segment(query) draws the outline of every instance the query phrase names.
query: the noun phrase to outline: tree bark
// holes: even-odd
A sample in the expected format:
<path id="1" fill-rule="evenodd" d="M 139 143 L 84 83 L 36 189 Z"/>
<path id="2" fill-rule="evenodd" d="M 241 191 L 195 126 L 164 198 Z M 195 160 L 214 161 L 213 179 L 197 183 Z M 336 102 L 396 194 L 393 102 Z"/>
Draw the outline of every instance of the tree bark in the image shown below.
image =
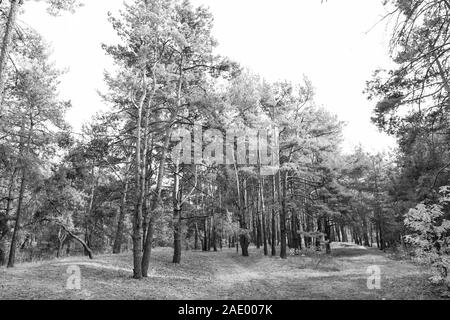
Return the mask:
<path id="1" fill-rule="evenodd" d="M 207 218 L 204 218 L 203 224 L 204 234 L 204 238 L 202 244 L 202 251 L 207 251 L 207 245 L 208 241 L 207 234 Z"/>
<path id="2" fill-rule="evenodd" d="M 4 94 L 6 79 L 7 61 L 11 46 L 12 42 L 13 34 L 16 23 L 18 12 L 22 3 L 22 0 L 10 0 L 11 5 L 10 8 L 3 37 L 2 45 L 0 55 L 0 111 L 3 104 Z"/>
<path id="3" fill-rule="evenodd" d="M 90 259 L 92 259 L 94 258 L 93 253 L 90 247 L 80 238 L 74 234 L 64 226 L 62 226 L 65 231 L 73 238 L 79 242 L 83 247 Z"/>
<path id="4" fill-rule="evenodd" d="M 57 256 L 58 260 L 60 258 L 64 243 L 66 239 L 67 236 L 63 231 L 61 227 L 58 233 L 58 243 Z"/>
<path id="5" fill-rule="evenodd" d="M 173 113 L 167 127 L 166 126 L 164 144 L 161 152 L 161 156 L 159 164 L 156 188 L 153 199 L 151 204 L 149 221 L 148 223 L 142 259 L 142 271 L 143 277 L 147 277 L 148 270 L 150 263 L 151 252 L 153 243 L 154 225 L 156 217 L 155 216 L 155 210 L 159 207 L 159 203 L 161 198 L 162 186 L 165 172 L 166 154 L 169 147 L 172 131 L 172 124 L 175 120 L 178 114 L 181 104 L 182 73 L 182 69 L 180 67 L 180 72 L 178 86 L 178 96 L 177 109 Z M 152 96 L 154 96 L 156 87 L 155 66 L 154 66 L 153 70 L 154 90 Z"/>
<path id="6" fill-rule="evenodd" d="M 8 227 L 8 221 L 11 210 L 13 199 L 14 188 L 15 184 L 15 176 L 17 172 L 17 168 L 15 168 L 11 176 L 11 181 L 9 185 L 8 192 L 8 197 L 6 201 L 6 209 L 4 214 L 0 215 L 0 266 L 4 266 L 7 262 L 7 257 L 6 259 L 7 251 L 5 238 L 9 232 Z"/>
<path id="7" fill-rule="evenodd" d="M 86 213 L 85 226 L 85 241 L 89 247 L 91 244 L 91 240 L 90 242 L 91 237 L 89 231 L 89 220 L 92 214 L 95 192 L 97 185 L 98 180 L 95 179 L 95 172 L 94 165 L 92 165 L 92 169 L 91 173 L 93 181 L 92 183 L 90 199 Z M 89 253 L 86 249 L 84 252 L 86 256 L 90 254 Z"/>
<path id="8" fill-rule="evenodd" d="M 276 240 L 277 242 L 276 233 L 276 225 L 275 202 L 276 204 L 275 195 L 276 177 L 275 174 L 272 178 L 272 213 L 271 220 L 272 224 L 271 225 L 272 229 L 271 233 L 272 237 L 271 244 L 271 254 L 272 256 L 276 256 Z"/>
<path id="9" fill-rule="evenodd" d="M 118 222 L 113 249 L 113 254 L 118 254 L 121 252 L 121 248 L 123 240 L 124 220 L 125 220 L 126 210 L 126 205 L 129 183 L 127 177 L 126 180 L 124 184 L 121 200 L 120 209 L 118 220 Z"/>
<path id="10" fill-rule="evenodd" d="M 1 239 L 0 240 L 0 267 L 5 265 L 6 263 L 6 244 L 3 238 Z"/>
<path id="11" fill-rule="evenodd" d="M 248 200 L 247 193 L 246 182 L 244 179 L 243 185 L 244 183 L 242 195 L 243 197 L 240 208 L 241 214 L 240 224 L 241 228 L 240 242 L 242 254 L 242 256 L 246 257 L 250 255 L 248 249 L 250 241 L 249 240 L 249 234 L 247 233 L 248 229 L 246 215 L 246 208 L 248 208 Z"/>
<path id="12" fill-rule="evenodd" d="M 195 236 L 194 245 L 194 250 L 198 250 L 198 225 L 199 224 L 195 223 L 194 238 Z"/>
<path id="13" fill-rule="evenodd" d="M 141 97 L 137 107 L 138 115 L 136 130 L 136 176 L 137 198 L 135 211 L 133 221 L 133 263 L 134 267 L 133 272 L 133 277 L 136 279 L 140 279 L 143 277 L 142 270 L 142 234 L 143 204 L 144 196 L 142 188 L 144 178 L 141 158 L 142 138 L 142 117 L 143 107 L 146 97 L 146 88 L 144 92 Z M 144 81 L 144 87 L 145 85 L 145 79 Z"/>
<path id="14" fill-rule="evenodd" d="M 10 251 L 9 256 L 8 263 L 7 267 L 10 268 L 14 267 L 15 261 L 15 257 L 17 241 L 20 229 L 21 218 L 23 202 L 24 195 L 25 189 L 25 170 L 26 169 L 22 168 L 22 174 L 19 194 L 18 205 L 17 209 L 14 229 L 11 241 Z"/>
<path id="15" fill-rule="evenodd" d="M 181 196 L 179 170 L 179 164 L 177 164 L 174 175 L 173 203 L 173 228 L 174 242 L 173 244 L 174 248 L 173 259 L 173 263 L 179 264 L 181 261 L 181 211 L 180 200 Z"/>
<path id="16" fill-rule="evenodd" d="M 379 245 L 380 250 L 385 250 L 385 243 L 384 234 L 382 229 L 383 229 L 380 221 L 379 226 L 379 239 L 380 247 Z"/>
<path id="17" fill-rule="evenodd" d="M 369 247 L 370 245 L 368 233 L 368 228 L 367 224 L 366 217 L 363 217 L 363 234 L 364 246 Z"/>
<path id="18" fill-rule="evenodd" d="M 212 222 L 212 236 L 213 248 L 214 252 L 215 252 L 219 251 L 217 249 L 217 232 L 215 224 L 214 217 L 212 217 L 213 221 Z"/>
<path id="19" fill-rule="evenodd" d="M 287 259 L 286 233 L 286 190 L 287 176 L 287 172 L 283 172 L 285 173 L 279 174 L 279 178 L 283 179 L 282 180 L 281 186 L 282 190 L 281 201 L 280 224 L 280 246 L 281 244 L 280 253 L 280 257 L 283 259 Z"/>
<path id="20" fill-rule="evenodd" d="M 345 230 L 345 226 L 341 225 L 342 243 L 343 241 L 344 243 L 348 242 L 348 238 L 346 228 Z"/>
<path id="21" fill-rule="evenodd" d="M 174 227 L 173 225 L 174 231 L 174 246 L 173 263 L 178 264 L 181 262 L 181 224 L 178 222 L 180 221 L 181 209 L 177 206 L 174 210 L 173 216 L 174 220 Z"/>
<path id="22" fill-rule="evenodd" d="M 260 200 L 261 204 L 260 209 L 261 207 L 261 213 L 262 233 L 263 239 L 264 255 L 268 255 L 267 233 L 266 222 L 265 206 L 264 195 L 264 180 L 260 179 L 259 187 L 260 195 Z"/>
<path id="23" fill-rule="evenodd" d="M 324 221 L 325 237 L 326 237 L 325 240 L 326 254 L 331 254 L 331 230 L 329 221 L 327 217 L 324 217 Z"/>

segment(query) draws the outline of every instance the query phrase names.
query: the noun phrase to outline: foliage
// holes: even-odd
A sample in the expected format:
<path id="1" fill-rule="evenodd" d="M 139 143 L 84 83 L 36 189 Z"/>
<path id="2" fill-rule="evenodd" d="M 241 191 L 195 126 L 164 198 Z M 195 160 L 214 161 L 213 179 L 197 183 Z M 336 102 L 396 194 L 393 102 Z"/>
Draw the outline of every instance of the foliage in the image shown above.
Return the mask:
<path id="1" fill-rule="evenodd" d="M 410 233 L 405 237 L 405 241 L 415 247 L 416 257 L 418 261 L 432 266 L 437 274 L 433 277 L 433 281 L 446 281 L 450 286 L 450 281 L 448 272 L 450 267 L 450 220 L 444 218 L 449 207 L 450 201 L 450 187 L 441 187 L 439 201 L 435 204 L 429 204 L 421 203 L 414 208 L 409 210 L 405 217 L 405 224 Z"/>

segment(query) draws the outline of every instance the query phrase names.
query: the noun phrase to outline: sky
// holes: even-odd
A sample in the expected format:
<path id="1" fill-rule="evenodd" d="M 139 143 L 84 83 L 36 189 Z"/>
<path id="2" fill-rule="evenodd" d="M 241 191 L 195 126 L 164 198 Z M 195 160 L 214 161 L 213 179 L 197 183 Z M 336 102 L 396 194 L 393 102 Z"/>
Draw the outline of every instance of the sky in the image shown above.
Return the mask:
<path id="1" fill-rule="evenodd" d="M 347 153 L 360 144 L 369 152 L 387 151 L 396 145 L 394 139 L 380 132 L 370 121 L 375 102 L 368 101 L 363 92 L 366 83 L 377 68 L 387 68 L 392 65 L 388 52 L 389 31 L 383 23 L 374 27 L 386 12 L 380 0 L 330 0 L 326 1 L 318 0 L 191 0 L 196 5 L 204 5 L 209 7 L 215 18 L 214 36 L 219 42 L 217 53 L 229 57 L 270 81 L 285 80 L 301 82 L 304 75 L 311 80 L 315 88 L 317 104 L 323 106 L 346 123 L 343 148 Z M 103 81 L 103 71 L 112 69 L 112 61 L 101 48 L 102 43 L 117 43 L 117 38 L 107 18 L 108 10 L 115 14 L 122 6 L 124 0 L 90 0 L 74 14 L 64 14 L 59 17 L 52 17 L 45 13 L 45 5 L 41 2 L 26 2 L 25 13 L 20 16 L 21 23 L 38 30 L 53 48 L 52 59 L 58 67 L 67 70 L 61 81 L 60 90 L 61 97 L 72 101 L 73 107 L 66 118 L 78 132 L 83 122 L 88 122 L 92 115 L 106 107 L 98 93 L 107 91 Z"/>

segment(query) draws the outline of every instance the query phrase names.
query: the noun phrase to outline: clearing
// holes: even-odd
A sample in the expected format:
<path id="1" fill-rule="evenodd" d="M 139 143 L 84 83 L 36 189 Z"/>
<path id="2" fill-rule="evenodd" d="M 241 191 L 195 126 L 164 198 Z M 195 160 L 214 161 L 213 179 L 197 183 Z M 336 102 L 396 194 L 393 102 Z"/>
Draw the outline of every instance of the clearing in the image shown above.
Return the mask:
<path id="1" fill-rule="evenodd" d="M 430 274 L 424 269 L 407 261 L 397 259 L 376 249 L 353 246 L 334 247 L 332 257 L 323 255 L 291 256 L 286 260 L 275 257 L 264 257 L 262 250 L 250 249 L 250 257 L 243 257 L 236 253 L 235 249 L 227 249 L 217 252 L 184 251 L 182 255 L 182 263 L 178 265 L 171 264 L 172 248 L 158 248 L 153 250 L 151 265 L 152 270 L 149 278 L 141 281 L 132 280 L 132 258 L 130 253 L 117 255 L 100 255 L 93 260 L 83 257 L 73 257 L 37 263 L 22 264 L 13 269 L 0 269 L 0 299 L 190 299 L 254 299 L 258 300 L 273 299 L 440 299 L 439 289 L 428 282 Z M 81 290 L 66 290 L 66 283 L 68 278 L 67 269 L 73 265 L 78 265 L 81 271 Z M 367 283 L 369 266 L 378 266 L 381 271 L 381 290 L 368 290 Z"/>

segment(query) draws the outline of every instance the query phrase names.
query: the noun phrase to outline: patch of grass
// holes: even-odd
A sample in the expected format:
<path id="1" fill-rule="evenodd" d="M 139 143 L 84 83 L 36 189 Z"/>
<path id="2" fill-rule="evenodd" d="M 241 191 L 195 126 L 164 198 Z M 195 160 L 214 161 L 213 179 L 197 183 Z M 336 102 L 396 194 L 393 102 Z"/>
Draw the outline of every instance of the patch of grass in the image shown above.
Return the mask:
<path id="1" fill-rule="evenodd" d="M 291 256 L 285 260 L 275 257 L 264 256 L 261 250 L 250 248 L 250 257 L 242 257 L 232 249 L 225 249 L 221 252 L 183 252 L 181 265 L 171 264 L 172 248 L 158 248 L 153 251 L 149 278 L 140 281 L 132 279 L 132 258 L 131 253 L 116 255 L 102 255 L 93 260 L 82 257 L 73 257 L 39 263 L 22 264 L 13 269 L 0 269 L 0 299 L 137 299 L 185 299 L 189 300 L 208 299 L 399 299 L 438 299 L 440 295 L 437 289 L 429 283 L 427 271 L 407 261 L 389 259 L 389 255 L 374 249 L 347 246 L 333 249 L 334 253 L 330 256 L 320 253 L 310 253 L 298 256 Z M 78 265 L 81 270 L 81 290 L 66 290 L 66 282 L 68 277 L 67 268 L 72 265 Z M 368 290 L 367 285 L 367 266 L 379 265 L 381 272 L 381 290 Z"/>

